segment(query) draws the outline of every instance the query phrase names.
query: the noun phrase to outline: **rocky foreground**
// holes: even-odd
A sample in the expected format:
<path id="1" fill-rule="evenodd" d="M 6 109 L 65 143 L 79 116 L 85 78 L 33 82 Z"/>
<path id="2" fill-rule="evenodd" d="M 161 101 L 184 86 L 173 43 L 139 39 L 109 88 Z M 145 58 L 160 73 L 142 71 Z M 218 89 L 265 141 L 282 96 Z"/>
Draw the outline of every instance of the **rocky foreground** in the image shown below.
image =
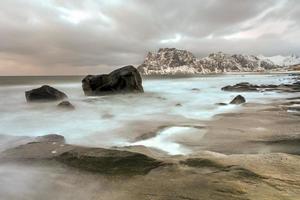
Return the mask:
<path id="1" fill-rule="evenodd" d="M 264 92 L 266 88 L 270 88 L 277 92 L 283 92 L 296 94 L 293 98 L 279 99 L 269 104 L 254 104 L 248 103 L 241 96 L 237 98 L 243 109 L 236 113 L 229 113 L 216 116 L 211 122 L 198 122 L 206 132 L 203 137 L 191 136 L 183 138 L 180 143 L 192 149 L 192 154 L 172 156 L 160 151 L 139 146 L 106 149 L 77 146 L 66 143 L 64 137 L 57 135 L 50 135 L 33 138 L 1 136 L 1 141 L 5 141 L 6 147 L 1 149 L 0 158 L 0 199 L 72 199 L 121 200 L 149 199 L 162 200 L 239 199 L 243 200 L 256 199 L 299 199 L 300 193 L 300 125 L 299 121 L 300 99 L 294 91 L 299 86 L 292 84 L 281 86 L 265 86 L 242 83 L 232 87 L 241 93 L 250 87 L 253 92 Z M 17 183 L 17 192 L 6 187 Z M 138 138 L 154 137 L 150 135 L 145 136 L 142 135 Z"/>

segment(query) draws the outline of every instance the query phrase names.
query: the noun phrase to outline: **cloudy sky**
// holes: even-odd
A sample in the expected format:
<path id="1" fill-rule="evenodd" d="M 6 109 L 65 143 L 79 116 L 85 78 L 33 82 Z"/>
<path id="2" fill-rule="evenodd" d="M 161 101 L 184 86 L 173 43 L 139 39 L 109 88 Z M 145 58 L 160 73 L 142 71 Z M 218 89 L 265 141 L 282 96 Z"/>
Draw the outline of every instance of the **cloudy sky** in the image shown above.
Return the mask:
<path id="1" fill-rule="evenodd" d="M 148 51 L 155 51 L 161 47 L 174 47 L 191 51 L 198 57 L 205 56 L 211 52 L 222 51 L 229 53 L 263 54 L 268 56 L 280 54 L 285 55 L 293 53 L 300 54 L 300 0 L 295 0 L 0 0 L 0 75 L 30 75 L 81 74 L 107 72 L 117 67 L 129 64 L 139 65 Z"/>

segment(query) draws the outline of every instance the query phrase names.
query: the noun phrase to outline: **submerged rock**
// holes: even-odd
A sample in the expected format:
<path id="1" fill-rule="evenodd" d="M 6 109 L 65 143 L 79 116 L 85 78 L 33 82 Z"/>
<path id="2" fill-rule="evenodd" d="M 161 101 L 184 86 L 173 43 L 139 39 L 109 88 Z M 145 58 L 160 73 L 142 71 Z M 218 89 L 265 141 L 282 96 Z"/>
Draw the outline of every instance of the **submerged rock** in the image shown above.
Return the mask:
<path id="1" fill-rule="evenodd" d="M 216 105 L 222 106 L 226 106 L 228 104 L 226 103 L 216 103 Z"/>
<path id="2" fill-rule="evenodd" d="M 247 82 L 243 82 L 233 85 L 229 85 L 222 88 L 222 90 L 227 91 L 240 92 L 261 91 L 259 92 L 269 91 L 288 92 L 300 92 L 300 82 L 296 81 L 298 82 L 296 82 L 289 84 L 282 84 L 276 85 L 272 84 L 264 85 L 259 85 L 251 84 Z"/>
<path id="3" fill-rule="evenodd" d="M 49 135 L 45 135 L 36 137 L 36 142 L 54 142 L 65 143 L 65 139 L 64 136 L 56 134 L 47 134 Z"/>
<path id="4" fill-rule="evenodd" d="M 39 88 L 38 88 L 28 91 L 25 92 L 25 95 L 27 102 L 40 101 L 56 101 L 65 99 L 67 96 L 66 94 L 52 87 L 47 85 L 44 85 Z"/>
<path id="5" fill-rule="evenodd" d="M 192 91 L 199 92 L 201 90 L 198 88 L 192 88 Z"/>
<path id="6" fill-rule="evenodd" d="M 61 102 L 56 106 L 62 109 L 74 110 L 75 109 L 74 105 L 73 105 L 68 101 L 63 101 Z"/>
<path id="7" fill-rule="evenodd" d="M 230 85 L 223 87 L 222 90 L 227 91 L 234 91 L 238 92 L 251 91 L 258 91 L 259 87 L 258 85 L 254 85 L 247 82 L 242 82 L 235 85 L 230 86 L 232 85 Z"/>
<path id="8" fill-rule="evenodd" d="M 243 96 L 239 95 L 235 97 L 230 103 L 231 104 L 241 104 L 246 102 L 246 100 Z"/>
<path id="9" fill-rule="evenodd" d="M 82 87 L 84 92 L 86 96 L 101 95 L 120 93 L 143 92 L 142 79 L 140 74 L 136 68 L 132 66 L 126 66 L 111 72 L 110 74 L 94 75 L 89 75 L 85 77 L 82 81 Z"/>

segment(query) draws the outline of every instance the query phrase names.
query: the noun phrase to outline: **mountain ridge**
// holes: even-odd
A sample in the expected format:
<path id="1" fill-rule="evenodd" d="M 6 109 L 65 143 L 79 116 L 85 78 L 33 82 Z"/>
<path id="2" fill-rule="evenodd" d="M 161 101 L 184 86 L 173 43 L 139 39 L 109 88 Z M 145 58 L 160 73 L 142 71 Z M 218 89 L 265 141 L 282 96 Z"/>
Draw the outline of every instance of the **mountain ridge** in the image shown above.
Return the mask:
<path id="1" fill-rule="evenodd" d="M 186 50 L 182 50 L 174 48 L 161 48 L 156 52 L 148 52 L 148 53 L 143 63 L 139 67 L 138 65 L 138 70 L 144 75 L 153 75 L 186 74 L 202 74 L 215 73 L 238 72 L 253 72 L 276 71 L 280 70 L 283 66 L 287 66 L 282 64 L 284 59 L 281 58 L 280 62 L 275 62 L 274 59 L 269 59 L 269 57 L 262 56 L 258 56 L 242 54 L 227 54 L 222 52 L 212 53 L 205 57 L 201 58 L 197 58 L 190 52 Z M 297 56 L 291 57 L 285 62 L 296 64 L 297 60 L 293 62 L 292 58 L 298 58 Z M 300 64 L 300 57 L 299 62 Z M 277 64 L 280 63 L 281 65 Z"/>

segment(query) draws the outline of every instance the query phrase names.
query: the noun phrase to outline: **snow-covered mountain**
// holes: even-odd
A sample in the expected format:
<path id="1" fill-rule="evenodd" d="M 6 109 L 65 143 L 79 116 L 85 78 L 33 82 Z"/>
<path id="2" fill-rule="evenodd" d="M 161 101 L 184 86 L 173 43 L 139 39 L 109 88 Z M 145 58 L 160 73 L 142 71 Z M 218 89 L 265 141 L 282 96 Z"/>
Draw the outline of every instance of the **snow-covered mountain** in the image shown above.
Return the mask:
<path id="1" fill-rule="evenodd" d="M 288 66 L 300 64 L 300 57 L 294 54 L 293 54 L 289 56 L 284 56 L 280 55 L 268 57 L 261 55 L 258 56 L 259 59 L 267 61 L 280 66 Z"/>
<path id="2" fill-rule="evenodd" d="M 149 52 L 147 55 L 145 61 L 137 68 L 141 73 L 145 75 L 162 74 L 198 74 L 232 72 L 256 72 L 263 71 L 276 70 L 280 68 L 280 66 L 274 63 L 266 57 L 260 58 L 256 56 L 248 55 L 236 54 L 232 55 L 223 53 L 224 52 L 213 53 L 206 57 L 202 58 L 196 58 L 191 52 L 184 50 L 179 50 L 175 48 L 160 48 L 157 53 Z"/>

